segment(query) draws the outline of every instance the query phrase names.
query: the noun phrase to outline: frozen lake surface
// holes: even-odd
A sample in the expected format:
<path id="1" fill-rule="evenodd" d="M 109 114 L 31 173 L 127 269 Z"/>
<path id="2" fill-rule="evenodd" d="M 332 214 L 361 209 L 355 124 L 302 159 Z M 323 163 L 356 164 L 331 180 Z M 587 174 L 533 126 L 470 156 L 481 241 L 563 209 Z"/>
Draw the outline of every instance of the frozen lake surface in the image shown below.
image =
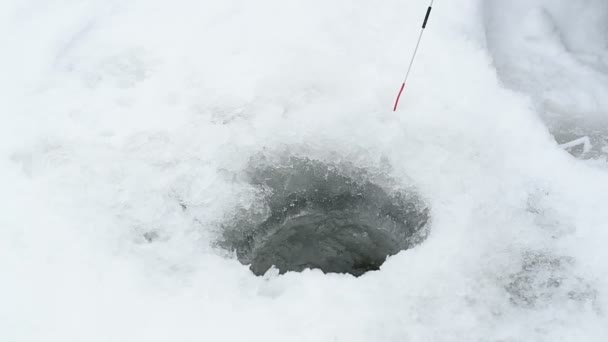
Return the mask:
<path id="1" fill-rule="evenodd" d="M 489 0 L 437 1 L 398 111 L 393 114 L 392 105 L 419 32 L 428 1 L 214 0 L 110 0 L 6 0 L 0 3 L 0 187 L 1 191 L 0 240 L 0 341 L 599 341 L 608 341 L 608 163 L 608 3 L 604 0 Z"/>

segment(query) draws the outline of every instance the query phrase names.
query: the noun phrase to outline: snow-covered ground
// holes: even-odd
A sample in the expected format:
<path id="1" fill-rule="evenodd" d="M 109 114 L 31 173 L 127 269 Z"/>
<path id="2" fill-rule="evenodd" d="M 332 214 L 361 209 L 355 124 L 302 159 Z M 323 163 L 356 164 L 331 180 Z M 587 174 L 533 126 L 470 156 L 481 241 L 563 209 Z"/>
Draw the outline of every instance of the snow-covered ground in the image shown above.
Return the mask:
<path id="1" fill-rule="evenodd" d="M 0 271 L 0 341 L 604 341 L 608 340 L 608 209 L 608 151 L 608 3 L 604 0 L 437 1 L 398 113 L 391 112 L 392 103 L 418 34 L 427 1 L 217 0 L 133 1 L 5 0 L 0 3 Z M 345 161 L 363 168 L 381 170 L 401 187 L 415 187 L 431 208 L 430 235 L 422 244 L 390 258 L 380 270 L 357 277 L 313 271 L 256 277 L 233 256 L 214 247 L 224 221 L 238 209 L 254 205 L 258 197 L 242 175 L 253 155 L 292 154 L 325 161 Z M 558 145 L 587 135 L 592 151 L 577 159 Z"/>
<path id="2" fill-rule="evenodd" d="M 520 0 L 508 1 L 488 0 L 484 4 L 485 29 L 488 47 L 500 77 L 507 86 L 530 96 L 538 113 L 544 118 L 549 129 L 559 142 L 567 142 L 582 136 L 588 136 L 593 146 L 587 157 L 595 157 L 608 154 L 608 47 L 608 2 L 604 0 L 572 1 L 540 0 Z"/>

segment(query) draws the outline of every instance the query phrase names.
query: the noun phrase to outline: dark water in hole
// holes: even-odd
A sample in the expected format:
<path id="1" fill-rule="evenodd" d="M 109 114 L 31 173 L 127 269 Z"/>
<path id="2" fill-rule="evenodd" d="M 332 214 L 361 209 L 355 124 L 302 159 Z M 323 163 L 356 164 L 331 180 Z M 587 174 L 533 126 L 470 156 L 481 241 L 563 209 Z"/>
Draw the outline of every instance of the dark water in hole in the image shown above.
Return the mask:
<path id="1" fill-rule="evenodd" d="M 219 245 L 229 250 L 235 251 L 239 260 L 244 264 L 249 264 L 253 274 L 262 275 L 273 265 L 282 273 L 314 268 L 333 273 L 348 273 L 358 276 L 368 271 L 379 269 L 386 258 L 410 247 L 424 237 L 424 225 L 428 219 L 428 210 L 412 191 L 389 194 L 379 186 L 368 180 L 364 170 L 350 168 L 348 177 L 339 166 L 307 159 L 292 158 L 280 164 L 254 163 L 249 171 L 249 183 L 265 190 L 264 205 L 266 209 L 264 213 L 244 211 L 224 227 L 223 238 Z"/>

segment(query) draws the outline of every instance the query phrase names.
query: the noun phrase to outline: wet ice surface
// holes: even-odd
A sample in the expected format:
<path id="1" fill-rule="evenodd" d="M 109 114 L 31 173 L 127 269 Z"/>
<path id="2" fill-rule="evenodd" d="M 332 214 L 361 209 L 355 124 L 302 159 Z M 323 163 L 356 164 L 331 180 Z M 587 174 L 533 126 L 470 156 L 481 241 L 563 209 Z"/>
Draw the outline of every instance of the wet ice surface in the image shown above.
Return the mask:
<path id="1" fill-rule="evenodd" d="M 395 94 L 418 34 L 427 1 L 209 1 L 177 0 L 170 3 L 155 0 L 38 2 L 9 0 L 0 3 L 0 39 L 3 43 L 0 85 L 0 186 L 2 190 L 0 222 L 0 340 L 9 341 L 447 341 L 608 341 L 607 303 L 608 177 L 603 146 L 606 106 L 606 1 L 477 1 L 437 2 L 398 113 L 391 112 Z M 428 237 L 393 255 L 374 270 L 358 277 L 312 269 L 281 274 L 277 268 L 258 276 L 218 243 L 239 214 L 257 212 L 260 224 L 269 217 L 272 184 L 250 178 L 251 160 L 260 154 L 276 159 L 286 155 L 362 171 L 391 199 L 396 193 L 415 194 L 429 210 Z M 359 223 L 380 208 L 355 201 L 342 211 L 358 222 L 350 232 L 368 228 Z M 579 145 L 566 151 L 558 145 L 587 135 L 593 148 L 584 156 Z M 304 223 L 324 221 L 332 212 L 314 205 Z M 372 255 L 375 260 L 398 249 L 383 234 L 378 239 L 391 251 Z M 301 223 L 296 215 L 283 222 L 296 227 Z M 267 241 L 282 246 L 283 234 Z M 348 178 L 359 181 L 355 175 L 339 169 Z M 277 211 L 285 198 L 277 197 Z"/>
<path id="2" fill-rule="evenodd" d="M 240 261 L 250 267 L 254 274 L 263 276 L 273 265 L 282 273 L 307 269 L 320 269 L 327 273 L 348 273 L 359 276 L 369 271 L 378 270 L 388 256 L 392 256 L 422 240 L 427 232 L 423 229 L 428 220 L 428 209 L 412 190 L 400 192 L 391 195 L 368 179 L 363 170 L 294 157 L 287 157 L 285 161 L 275 164 L 262 161 L 258 166 L 254 161 L 249 172 L 250 184 L 260 187 L 268 194 L 264 196 L 266 214 L 260 215 L 258 210 L 245 211 L 224 228 L 222 246 L 231 250 L 235 250 Z"/>
<path id="3" fill-rule="evenodd" d="M 573 259 L 566 257 L 558 257 L 545 253 L 528 253 L 524 255 L 521 272 L 511 274 L 510 281 L 506 288 L 514 305 L 529 308 L 534 308 L 552 306 L 555 302 L 568 303 L 572 306 L 586 306 L 599 310 L 597 306 L 597 291 L 582 278 L 573 273 Z"/>

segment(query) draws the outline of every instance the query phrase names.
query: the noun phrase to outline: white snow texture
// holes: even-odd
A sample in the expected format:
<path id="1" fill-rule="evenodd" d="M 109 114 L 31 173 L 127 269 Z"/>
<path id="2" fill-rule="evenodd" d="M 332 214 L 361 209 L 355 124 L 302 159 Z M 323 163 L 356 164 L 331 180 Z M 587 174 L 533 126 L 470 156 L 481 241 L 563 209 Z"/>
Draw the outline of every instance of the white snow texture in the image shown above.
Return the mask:
<path id="1" fill-rule="evenodd" d="M 398 112 L 392 113 L 392 104 L 413 49 L 428 2 L 424 0 L 257 0 L 3 0 L 0 4 L 0 331 L 0 342 L 59 341 L 608 341 L 608 161 L 608 2 L 604 0 L 480 0 L 436 1 Z M 328 162 L 344 162 L 383 173 L 399 186 L 415 188 L 431 208 L 430 234 L 424 243 L 389 258 L 380 269 L 358 277 L 310 270 L 257 277 L 232 254 L 215 247 L 223 222 L 239 208 L 254 206 L 260 195 L 241 177 L 253 155 L 291 154 Z M 567 142 L 587 137 L 585 149 Z"/>

